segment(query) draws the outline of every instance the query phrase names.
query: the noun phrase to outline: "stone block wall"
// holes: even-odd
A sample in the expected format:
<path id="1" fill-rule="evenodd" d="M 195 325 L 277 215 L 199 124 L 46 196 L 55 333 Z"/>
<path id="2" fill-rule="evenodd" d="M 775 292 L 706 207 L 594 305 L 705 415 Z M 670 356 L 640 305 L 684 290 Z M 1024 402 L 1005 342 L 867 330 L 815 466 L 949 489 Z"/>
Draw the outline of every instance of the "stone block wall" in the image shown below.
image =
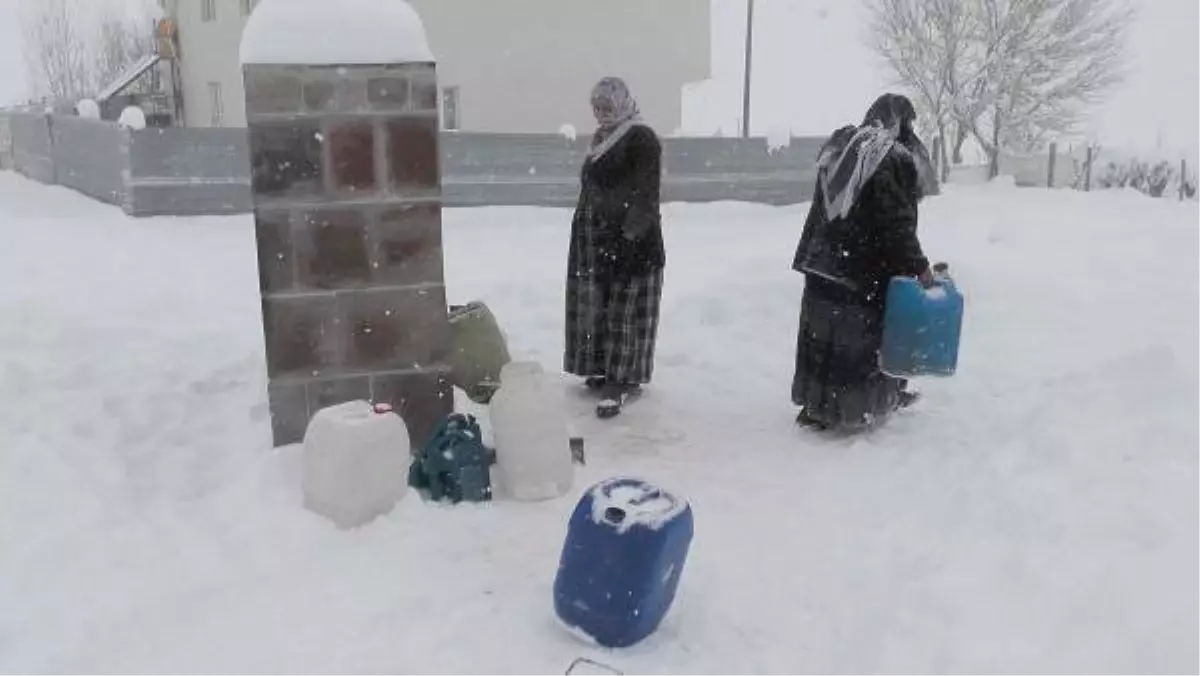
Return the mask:
<path id="1" fill-rule="evenodd" d="M 414 446 L 423 443 L 441 417 L 453 410 L 446 360 L 450 340 L 443 276 L 436 72 L 432 63 L 390 66 L 246 66 L 244 70 L 249 131 L 249 151 L 274 439 L 277 445 L 300 441 L 310 416 L 323 407 L 357 398 L 390 403 L 407 423 Z"/>

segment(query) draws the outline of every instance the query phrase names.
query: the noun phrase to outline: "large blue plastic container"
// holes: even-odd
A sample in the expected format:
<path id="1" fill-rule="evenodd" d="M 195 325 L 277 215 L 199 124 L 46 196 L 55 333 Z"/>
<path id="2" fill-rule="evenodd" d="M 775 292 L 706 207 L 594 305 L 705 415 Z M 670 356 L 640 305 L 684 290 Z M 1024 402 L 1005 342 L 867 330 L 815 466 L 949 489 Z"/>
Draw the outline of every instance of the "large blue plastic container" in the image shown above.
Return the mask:
<path id="1" fill-rule="evenodd" d="M 881 371 L 896 377 L 950 376 L 956 373 L 964 307 L 963 296 L 949 276 L 938 276 L 935 285 L 927 289 L 915 278 L 894 277 L 889 284 L 880 361 Z"/>
<path id="2" fill-rule="evenodd" d="M 554 587 L 555 610 L 560 619 L 605 647 L 616 648 L 631 646 L 653 633 L 666 615 L 675 596 L 693 534 L 693 514 L 687 502 L 639 479 L 615 478 L 597 484 L 585 493 L 572 514 Z"/>

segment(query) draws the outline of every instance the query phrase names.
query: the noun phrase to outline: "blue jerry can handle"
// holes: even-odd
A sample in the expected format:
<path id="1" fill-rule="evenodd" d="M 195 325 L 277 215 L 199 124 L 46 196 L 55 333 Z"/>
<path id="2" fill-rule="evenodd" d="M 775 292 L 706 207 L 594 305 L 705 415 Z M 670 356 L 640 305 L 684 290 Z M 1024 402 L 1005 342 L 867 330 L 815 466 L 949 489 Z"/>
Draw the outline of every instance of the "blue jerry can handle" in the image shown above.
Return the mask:
<path id="1" fill-rule="evenodd" d="M 948 291 L 952 291 L 957 287 L 949 271 L 949 266 L 945 263 L 936 263 L 931 269 L 935 285 L 946 287 Z"/>
<path id="2" fill-rule="evenodd" d="M 916 277 L 894 277 L 889 288 L 889 303 L 885 312 L 884 333 L 879 355 L 879 365 L 882 371 L 894 377 L 946 376 L 953 375 L 956 370 L 963 304 L 963 297 L 956 284 L 944 268 L 935 273 L 931 285 L 925 288 Z"/>
<path id="3" fill-rule="evenodd" d="M 948 292 L 953 292 L 957 289 L 956 284 L 950 276 L 946 275 L 942 276 L 935 276 L 934 281 L 934 288 L 943 288 Z"/>

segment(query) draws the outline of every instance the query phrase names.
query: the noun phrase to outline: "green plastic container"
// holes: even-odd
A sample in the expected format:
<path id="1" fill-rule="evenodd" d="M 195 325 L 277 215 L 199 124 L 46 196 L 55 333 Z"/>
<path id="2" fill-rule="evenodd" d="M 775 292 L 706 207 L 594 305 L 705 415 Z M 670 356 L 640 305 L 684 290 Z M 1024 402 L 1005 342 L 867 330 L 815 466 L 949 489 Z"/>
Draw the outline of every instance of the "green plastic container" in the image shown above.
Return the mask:
<path id="1" fill-rule="evenodd" d="M 450 307 L 449 318 L 453 342 L 450 358 L 452 384 L 462 389 L 473 402 L 487 404 L 499 386 L 501 368 L 511 360 L 505 338 L 492 312 L 483 302 L 476 301 L 463 305 Z"/>

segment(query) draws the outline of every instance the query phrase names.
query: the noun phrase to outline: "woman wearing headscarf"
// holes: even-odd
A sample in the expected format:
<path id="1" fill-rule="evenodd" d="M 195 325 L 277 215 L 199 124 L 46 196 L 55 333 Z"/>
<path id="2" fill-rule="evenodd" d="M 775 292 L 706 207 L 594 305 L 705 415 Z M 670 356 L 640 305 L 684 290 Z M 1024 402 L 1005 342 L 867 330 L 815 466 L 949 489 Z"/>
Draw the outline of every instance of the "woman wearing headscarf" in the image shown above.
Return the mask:
<path id="1" fill-rule="evenodd" d="M 917 395 L 906 390 L 906 381 L 882 374 L 878 364 L 888 283 L 895 276 L 919 277 L 927 285 L 933 280 L 917 234 L 918 202 L 929 192 L 927 154 L 913 128 L 916 115 L 911 101 L 902 95 L 884 94 L 870 107 L 861 125 L 840 128 L 826 143 L 818 156 L 818 175 L 813 199 L 792 268 L 806 275 L 791 400 L 800 407 L 799 424 L 823 430 L 857 431 L 883 420 L 890 412 L 914 403 Z"/>
<path id="2" fill-rule="evenodd" d="M 566 290 L 566 334 L 564 368 L 569 373 L 583 377 L 587 388 L 601 396 L 596 414 L 605 419 L 618 415 L 626 401 L 652 379 L 665 258 L 660 209 L 661 146 L 655 133 L 642 120 L 636 103 L 622 79 L 609 77 L 600 81 L 591 92 L 591 105 L 598 124 L 581 171 L 581 191 L 572 223 Z"/>

